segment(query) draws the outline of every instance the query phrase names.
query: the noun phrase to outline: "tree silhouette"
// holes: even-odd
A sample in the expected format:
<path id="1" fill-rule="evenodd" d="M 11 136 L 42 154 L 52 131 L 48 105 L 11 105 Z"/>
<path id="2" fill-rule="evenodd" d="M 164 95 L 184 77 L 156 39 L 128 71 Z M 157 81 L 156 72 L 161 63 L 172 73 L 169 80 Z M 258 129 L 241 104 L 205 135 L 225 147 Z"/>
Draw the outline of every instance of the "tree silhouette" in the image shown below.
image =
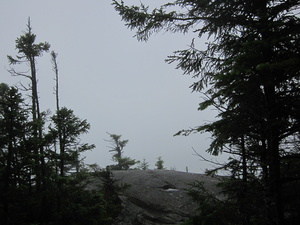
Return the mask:
<path id="1" fill-rule="evenodd" d="M 299 75 L 300 68 L 299 47 L 300 20 L 298 14 L 300 6 L 298 0 L 285 1 L 236 1 L 218 0 L 196 1 L 176 0 L 165 4 L 152 10 L 144 4 L 129 6 L 122 1 L 113 0 L 113 4 L 125 22 L 127 27 L 136 30 L 136 36 L 138 40 L 147 41 L 152 34 L 161 31 L 184 33 L 192 31 L 200 38 L 204 36 L 209 37 L 203 50 L 198 47 L 198 38 L 193 39 L 188 49 L 175 51 L 166 61 L 170 63 L 177 63 L 177 68 L 182 69 L 184 74 L 191 75 L 198 80 L 191 85 L 192 90 L 204 94 L 204 101 L 200 103 L 199 110 L 204 110 L 212 106 L 218 110 L 218 116 L 216 121 L 178 132 L 177 135 L 186 135 L 199 132 L 208 132 L 212 134 L 212 143 L 207 151 L 214 155 L 218 155 L 225 151 L 233 155 L 227 164 L 221 168 L 229 170 L 232 175 L 231 186 L 227 184 L 224 188 L 239 205 L 241 222 L 256 220 L 259 211 L 261 218 L 266 218 L 264 224 L 283 224 L 290 220 L 299 220 L 299 213 L 292 213 L 290 206 L 294 201 L 286 202 L 283 195 L 287 195 L 290 186 L 299 187 L 299 175 L 294 175 L 291 182 L 283 172 L 291 169 L 286 165 L 299 158 L 299 148 L 295 151 L 290 147 L 299 144 L 300 115 L 299 98 L 300 94 Z M 242 209 L 247 198 L 259 207 L 259 200 L 255 203 L 251 199 L 256 192 L 256 200 L 263 198 L 265 202 L 263 210 L 253 211 Z M 283 217 L 287 214 L 293 214 L 293 219 Z M 234 193 L 230 187 L 237 187 Z M 239 192 L 241 186 L 244 193 Z M 257 188 L 254 192 L 250 187 Z M 298 207 L 297 203 L 293 206 Z"/>
<path id="2" fill-rule="evenodd" d="M 135 160 L 128 157 L 124 157 L 123 154 L 123 149 L 127 144 L 129 140 L 121 140 L 121 135 L 112 134 L 108 133 L 111 139 L 109 140 L 105 140 L 111 144 L 109 152 L 112 152 L 113 154 L 112 159 L 118 163 L 116 166 L 114 165 L 111 166 L 111 169 L 118 170 L 127 170 L 132 166 L 140 162 Z"/>

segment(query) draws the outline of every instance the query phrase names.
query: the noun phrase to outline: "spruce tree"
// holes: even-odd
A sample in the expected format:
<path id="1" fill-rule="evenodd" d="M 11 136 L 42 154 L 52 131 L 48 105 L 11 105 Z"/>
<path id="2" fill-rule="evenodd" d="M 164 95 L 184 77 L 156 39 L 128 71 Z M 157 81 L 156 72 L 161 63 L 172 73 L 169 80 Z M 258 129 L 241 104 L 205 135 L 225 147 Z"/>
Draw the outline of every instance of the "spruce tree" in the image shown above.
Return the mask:
<path id="1" fill-rule="evenodd" d="M 205 1 L 189 0 L 177 0 L 163 5 L 150 11 L 148 7 L 142 4 L 138 6 L 128 6 L 123 2 L 114 0 L 113 4 L 129 29 L 136 29 L 136 36 L 138 40 L 147 41 L 151 34 L 161 31 L 177 32 L 186 33 L 193 30 L 200 38 L 207 34 L 208 38 L 206 49 L 198 49 L 198 39 L 194 39 L 188 49 L 177 51 L 165 61 L 169 63 L 177 63 L 177 67 L 183 70 L 184 74 L 191 75 L 198 80 L 191 85 L 193 91 L 202 93 L 206 98 L 199 106 L 200 111 L 214 105 L 219 111 L 217 121 L 178 132 L 185 135 L 195 132 L 212 132 L 213 140 L 208 151 L 213 154 L 217 155 L 225 151 L 238 156 L 238 160 L 232 160 L 222 168 L 229 168 L 234 177 L 248 183 L 251 176 L 258 180 L 261 185 L 256 194 L 263 193 L 266 220 L 264 224 L 283 224 L 291 218 L 284 218 L 284 214 L 291 214 L 289 203 L 284 202 L 283 191 L 288 187 L 283 170 L 288 170 L 285 166 L 289 158 L 297 159 L 299 155 L 299 150 L 292 151 L 288 143 L 293 139 L 295 144 L 299 142 L 299 94 L 300 46 L 299 48 L 300 20 L 298 15 L 299 5 L 299 0 L 283 1 L 271 1 L 267 0 L 249 1 L 209 0 Z M 254 212 L 249 218 L 248 223 L 256 217 Z M 293 178 L 299 181 L 299 175 Z M 297 218 L 299 214 L 292 214 Z"/>
<path id="2" fill-rule="evenodd" d="M 23 86 L 27 90 L 31 90 L 31 99 L 32 121 L 32 129 L 34 140 L 33 151 L 35 155 L 35 160 L 36 166 L 35 170 L 36 178 L 37 190 L 40 190 L 43 181 L 42 181 L 45 176 L 45 167 L 44 150 L 42 145 L 43 133 L 42 135 L 43 125 L 44 121 L 43 120 L 39 102 L 38 89 L 36 61 L 38 57 L 42 56 L 43 52 L 47 52 L 50 48 L 50 44 L 46 42 L 40 43 L 35 43 L 36 39 L 36 35 L 32 33 L 32 29 L 29 17 L 26 32 L 18 38 L 16 40 L 16 49 L 18 50 L 18 54 L 15 58 L 11 56 L 8 56 L 8 59 L 11 65 L 22 64 L 27 63 L 29 66 L 29 74 L 25 73 L 19 72 L 12 68 L 8 71 L 14 76 L 22 76 L 30 80 L 30 86 L 28 87 Z"/>
<path id="3" fill-rule="evenodd" d="M 123 149 L 127 144 L 129 140 L 121 140 L 122 135 L 120 135 L 112 134 L 108 133 L 111 139 L 106 141 L 110 142 L 111 145 L 110 148 L 109 152 L 111 152 L 113 153 L 112 160 L 118 163 L 117 165 L 110 165 L 111 169 L 116 170 L 127 170 L 132 166 L 140 162 L 135 160 L 136 159 L 132 159 L 129 157 L 124 157 L 123 154 Z"/>
<path id="4" fill-rule="evenodd" d="M 27 196 L 30 195 L 31 182 L 30 175 L 31 166 L 30 159 L 31 153 L 27 152 L 25 146 L 26 146 L 28 131 L 28 119 L 29 111 L 24 108 L 24 101 L 16 88 L 7 86 L 9 85 L 2 83 L 0 85 L 0 193 L 0 205 L 2 206 L 0 212 L 0 223 L 6 225 L 13 221 L 16 215 L 18 218 L 19 203 L 21 200 L 17 196 L 23 195 Z"/>
<path id="5" fill-rule="evenodd" d="M 60 176 L 65 176 L 67 172 L 77 167 L 79 162 L 79 156 L 82 152 L 93 149 L 95 146 L 80 142 L 80 136 L 83 134 L 88 132 L 90 128 L 90 124 L 86 120 L 82 120 L 73 114 L 73 110 L 67 109 L 66 107 L 62 107 L 56 114 L 51 117 L 51 121 L 53 122 L 50 127 L 50 132 L 54 138 L 61 138 L 60 143 L 59 164 L 59 172 Z M 60 137 L 57 135 L 61 132 Z"/>

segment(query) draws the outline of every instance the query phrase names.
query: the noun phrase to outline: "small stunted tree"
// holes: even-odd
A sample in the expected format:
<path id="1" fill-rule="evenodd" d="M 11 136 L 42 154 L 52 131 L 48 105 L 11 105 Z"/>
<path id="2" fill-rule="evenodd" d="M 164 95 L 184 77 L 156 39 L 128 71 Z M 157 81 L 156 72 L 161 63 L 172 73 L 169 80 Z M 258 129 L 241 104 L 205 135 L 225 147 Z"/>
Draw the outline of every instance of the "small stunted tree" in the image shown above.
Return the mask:
<path id="1" fill-rule="evenodd" d="M 157 159 L 157 162 L 155 163 L 156 169 L 161 170 L 165 169 L 164 168 L 164 161 L 160 155 Z"/>
<path id="2" fill-rule="evenodd" d="M 112 134 L 108 133 L 111 139 L 109 140 L 105 140 L 107 141 L 111 144 L 109 152 L 111 152 L 113 153 L 112 160 L 118 163 L 117 165 L 113 165 L 112 164 L 111 169 L 118 170 L 127 170 L 132 166 L 140 162 L 135 160 L 128 157 L 124 157 L 123 154 L 123 149 L 127 144 L 129 140 L 121 140 L 121 135 Z"/>
<path id="3" fill-rule="evenodd" d="M 149 168 L 149 164 L 145 159 L 144 157 L 143 160 L 140 164 L 139 168 L 142 170 L 148 170 Z"/>

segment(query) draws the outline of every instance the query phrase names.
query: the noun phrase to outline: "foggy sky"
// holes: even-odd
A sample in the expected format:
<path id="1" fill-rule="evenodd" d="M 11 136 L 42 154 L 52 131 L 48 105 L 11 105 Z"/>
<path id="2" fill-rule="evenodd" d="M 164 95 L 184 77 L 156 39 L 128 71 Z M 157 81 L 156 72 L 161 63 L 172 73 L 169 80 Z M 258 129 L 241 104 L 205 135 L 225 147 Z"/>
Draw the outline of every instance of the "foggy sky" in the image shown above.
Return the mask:
<path id="1" fill-rule="evenodd" d="M 86 119 L 91 125 L 91 131 L 82 137 L 82 141 L 97 145 L 94 150 L 85 154 L 85 163 L 96 163 L 102 167 L 113 164 L 106 139 L 110 139 L 106 132 L 122 135 L 122 139 L 128 139 L 129 143 L 124 149 L 124 155 L 142 161 L 144 157 L 153 169 L 159 155 L 165 162 L 165 167 L 183 171 L 188 167 L 189 171 L 203 173 L 206 168 L 211 166 L 193 154 L 193 148 L 209 159 L 213 157 L 204 152 L 210 144 L 209 134 L 195 134 L 188 137 L 172 137 L 176 132 L 205 123 L 214 119 L 216 112 L 209 110 L 200 113 L 197 109 L 202 97 L 199 93 L 191 93 L 190 85 L 195 81 L 191 77 L 182 75 L 182 70 L 175 70 L 176 64 L 168 64 L 163 61 L 176 50 L 185 49 L 192 42 L 193 34 L 186 35 L 161 33 L 153 35 L 147 43 L 137 41 L 134 37 L 134 32 L 127 29 L 120 17 L 114 9 L 110 0 L 95 0 L 83 1 L 77 0 L 51 1 L 29 0 L 0 0 L 0 65 L 1 81 L 13 86 L 19 82 L 29 83 L 20 77 L 11 77 L 7 71 L 9 64 L 6 55 L 16 56 L 15 41 L 26 29 L 28 17 L 30 17 L 33 31 L 37 36 L 37 42 L 48 41 L 51 45 L 51 49 L 58 53 L 60 105 L 74 110 L 74 114 L 82 119 Z M 37 61 L 40 99 L 41 109 L 55 112 L 55 98 L 53 89 L 55 84 L 53 71 L 49 53 L 45 53 Z M 128 1 L 124 2 L 139 4 L 139 1 Z M 197 41 L 204 46 L 205 40 Z M 162 1 L 151 1 L 157 4 Z"/>

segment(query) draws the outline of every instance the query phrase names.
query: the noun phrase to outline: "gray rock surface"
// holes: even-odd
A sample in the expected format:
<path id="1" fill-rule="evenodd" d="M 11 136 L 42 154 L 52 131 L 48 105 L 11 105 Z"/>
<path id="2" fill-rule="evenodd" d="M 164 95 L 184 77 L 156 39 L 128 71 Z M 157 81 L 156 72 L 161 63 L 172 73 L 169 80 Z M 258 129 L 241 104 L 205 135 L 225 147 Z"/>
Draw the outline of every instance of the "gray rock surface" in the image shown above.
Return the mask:
<path id="1" fill-rule="evenodd" d="M 189 184 L 196 180 L 204 181 L 209 189 L 210 190 L 214 190 L 218 180 L 214 178 L 200 174 L 163 170 L 128 170 L 126 171 L 113 171 L 114 177 L 119 185 L 128 185 L 128 188 L 120 192 L 119 196 L 122 202 L 123 209 L 116 221 L 114 225 L 153 225 L 180 224 L 195 213 L 196 206 L 187 194 L 187 189 L 189 188 Z"/>

